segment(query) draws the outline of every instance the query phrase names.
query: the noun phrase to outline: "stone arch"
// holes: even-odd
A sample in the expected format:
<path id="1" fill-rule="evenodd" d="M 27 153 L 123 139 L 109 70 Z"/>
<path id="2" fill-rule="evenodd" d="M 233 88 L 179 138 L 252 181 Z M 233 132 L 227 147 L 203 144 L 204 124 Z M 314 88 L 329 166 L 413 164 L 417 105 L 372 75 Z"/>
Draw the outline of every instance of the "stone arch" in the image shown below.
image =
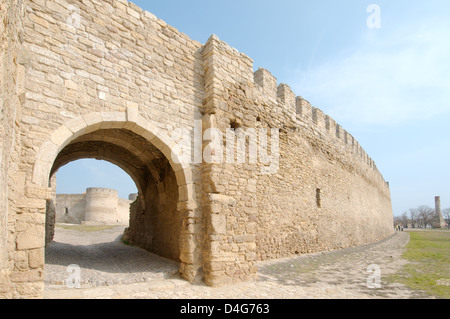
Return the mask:
<path id="1" fill-rule="evenodd" d="M 146 139 L 163 153 L 169 161 L 176 175 L 177 182 L 179 186 L 181 201 L 189 201 L 193 200 L 193 183 L 192 174 L 189 164 L 181 162 L 180 158 L 176 153 L 176 144 L 169 136 L 149 121 L 129 110 L 126 112 L 115 112 L 93 113 L 77 117 L 60 126 L 51 134 L 50 139 L 43 143 L 39 150 L 34 167 L 32 180 L 34 184 L 44 187 L 48 187 L 48 181 L 53 163 L 60 151 L 72 141 L 81 135 L 95 131 L 99 129 L 127 129 Z"/>
<path id="2" fill-rule="evenodd" d="M 54 167 L 55 161 L 62 150 L 78 139 L 89 134 L 102 130 L 124 130 L 129 131 L 144 139 L 162 153 L 173 171 L 178 191 L 178 200 L 176 204 L 176 209 L 181 221 L 181 228 L 179 236 L 180 251 L 179 256 L 181 276 L 190 281 L 194 281 L 200 266 L 193 261 L 202 259 L 197 255 L 201 252 L 196 245 L 192 245 L 201 235 L 188 230 L 188 220 L 196 206 L 194 198 L 194 188 L 190 164 L 180 162 L 179 158 L 175 151 L 176 145 L 169 136 L 155 125 L 141 116 L 137 114 L 137 109 L 129 109 L 125 112 L 113 112 L 91 113 L 74 118 L 65 123 L 52 132 L 49 139 L 42 144 L 37 154 L 32 176 L 32 181 L 37 187 L 48 188 L 51 175 L 65 163 L 64 159 Z M 114 163 L 113 159 L 105 158 L 123 169 L 136 181 L 133 172 L 127 169 L 127 163 Z M 106 142 L 112 143 L 118 147 L 125 146 L 124 142 L 111 137 Z M 151 163 L 147 165 L 155 180 L 158 180 L 155 168 Z M 136 155 L 141 150 L 131 147 L 127 150 Z M 136 185 L 142 185 L 143 181 L 137 181 Z M 79 158 L 84 158 L 83 154 L 79 154 Z"/>

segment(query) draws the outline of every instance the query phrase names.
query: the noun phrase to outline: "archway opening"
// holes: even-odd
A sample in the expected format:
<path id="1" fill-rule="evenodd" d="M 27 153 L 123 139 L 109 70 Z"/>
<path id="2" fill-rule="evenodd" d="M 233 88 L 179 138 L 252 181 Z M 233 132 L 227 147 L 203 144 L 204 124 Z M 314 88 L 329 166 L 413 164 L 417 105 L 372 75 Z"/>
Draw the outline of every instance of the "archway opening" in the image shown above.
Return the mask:
<path id="1" fill-rule="evenodd" d="M 126 248 L 133 249 L 137 259 L 143 261 L 142 268 L 136 267 L 137 261 L 129 260 L 127 265 L 132 266 L 128 271 L 111 259 L 111 255 L 96 256 L 97 259 L 108 258 L 94 270 L 109 275 L 115 272 L 107 265 L 116 264 L 116 271 L 123 273 L 130 278 L 130 272 L 146 272 L 156 265 L 162 265 L 160 261 L 155 263 L 148 259 L 143 250 L 172 261 L 159 270 L 170 274 L 179 269 L 180 257 L 180 249 L 179 245 L 182 221 L 177 208 L 179 194 L 176 175 L 169 161 L 161 151 L 146 139 L 129 130 L 123 129 L 99 129 L 79 136 L 68 143 L 57 155 L 50 172 L 49 186 L 56 191 L 58 187 L 58 172 L 67 166 L 84 159 L 93 159 L 112 163 L 124 171 L 134 183 L 137 194 L 133 201 L 129 203 L 127 228 L 123 227 L 124 233 L 120 233 L 114 241 L 119 240 L 122 247 L 118 250 L 117 245 L 107 246 L 102 242 L 91 239 L 91 247 L 83 251 L 74 245 L 62 247 L 61 251 L 73 250 L 74 254 L 89 255 L 93 249 L 107 251 L 114 246 L 117 251 L 111 252 L 114 256 Z M 46 240 L 49 248 L 52 244 L 54 224 L 60 221 L 72 222 L 78 221 L 75 217 L 82 217 L 77 224 L 85 226 L 83 231 L 88 231 L 88 226 L 98 225 L 103 230 L 116 229 L 114 221 L 118 220 L 117 216 L 113 216 L 114 206 L 112 198 L 118 198 L 117 187 L 110 184 L 108 188 L 90 187 L 86 189 L 79 208 L 82 206 L 83 212 L 77 214 L 67 205 L 58 205 L 57 194 L 47 204 Z M 94 170 L 92 174 L 101 179 L 103 172 Z M 140 279 L 148 277 L 148 272 L 146 276 L 136 275 Z M 92 274 L 93 266 L 87 266 Z M 101 279 L 104 283 L 108 283 L 108 279 Z M 86 233 L 86 239 L 93 233 Z M 99 281 L 89 279 L 91 283 Z M 125 254 L 132 254 L 130 250 Z M 85 264 L 92 265 L 92 261 Z M 117 275 L 111 278 L 117 279 Z M 80 176 L 84 173 L 78 172 Z M 135 250 L 139 247 L 140 251 Z"/>
<path id="2" fill-rule="evenodd" d="M 129 213 L 130 205 L 137 197 L 138 190 L 133 180 L 124 170 L 117 166 L 104 160 L 85 159 L 81 159 L 69 163 L 60 168 L 55 174 L 51 182 L 54 189 L 56 185 L 55 216 L 55 223 L 61 223 L 93 225 L 97 224 L 122 225 L 129 226 Z"/>

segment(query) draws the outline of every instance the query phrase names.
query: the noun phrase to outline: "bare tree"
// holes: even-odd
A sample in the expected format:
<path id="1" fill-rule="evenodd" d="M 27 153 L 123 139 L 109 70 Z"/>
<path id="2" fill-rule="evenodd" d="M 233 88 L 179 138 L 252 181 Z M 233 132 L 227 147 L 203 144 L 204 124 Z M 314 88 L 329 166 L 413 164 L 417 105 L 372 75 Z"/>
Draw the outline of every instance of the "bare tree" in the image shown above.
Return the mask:
<path id="1" fill-rule="evenodd" d="M 400 225 L 406 227 L 410 227 L 414 228 L 418 227 L 421 228 L 425 228 L 429 226 L 433 226 L 436 216 L 435 209 L 425 205 L 421 205 L 416 208 L 412 208 L 405 212 L 401 215 L 394 218 L 394 226 Z M 450 208 L 442 210 L 442 215 L 447 222 L 450 218 Z"/>
<path id="2" fill-rule="evenodd" d="M 407 223 L 404 222 L 403 215 L 399 216 L 394 216 L 394 225 L 395 227 L 400 226 L 406 227 Z"/>
<path id="3" fill-rule="evenodd" d="M 422 205 L 417 208 L 417 210 L 419 221 L 422 227 L 426 228 L 428 225 L 432 226 L 435 215 L 435 210 L 426 205 Z"/>
<path id="4" fill-rule="evenodd" d="M 450 208 L 445 208 L 447 209 L 442 210 L 442 212 L 441 212 L 444 219 L 449 220 L 450 220 Z"/>
<path id="5" fill-rule="evenodd" d="M 417 209 L 412 209 L 414 208 L 410 209 L 409 210 L 409 214 L 410 218 L 409 218 L 411 225 L 413 228 L 418 227 L 418 213 Z"/>
<path id="6" fill-rule="evenodd" d="M 445 208 L 447 209 L 442 210 L 442 217 L 444 217 L 445 222 L 448 224 L 450 224 L 450 208 Z"/>
<path id="7" fill-rule="evenodd" d="M 408 225 L 409 221 L 407 212 L 404 212 L 400 217 L 400 222 L 403 227 L 408 227 Z"/>

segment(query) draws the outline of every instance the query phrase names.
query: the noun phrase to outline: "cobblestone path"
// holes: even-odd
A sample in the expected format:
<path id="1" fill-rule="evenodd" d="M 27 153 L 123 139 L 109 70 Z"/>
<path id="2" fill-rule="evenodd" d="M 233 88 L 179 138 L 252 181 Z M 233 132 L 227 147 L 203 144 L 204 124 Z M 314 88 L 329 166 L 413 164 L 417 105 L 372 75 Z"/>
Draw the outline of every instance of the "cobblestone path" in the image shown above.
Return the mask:
<path id="1" fill-rule="evenodd" d="M 50 299 L 65 298 L 133 298 L 194 299 L 303 299 L 312 298 L 321 299 L 412 298 L 431 298 L 426 294 L 386 280 L 387 276 L 396 272 L 407 262 L 400 257 L 409 239 L 408 232 L 398 232 L 390 237 L 379 242 L 363 246 L 328 252 L 303 255 L 292 258 L 262 262 L 258 263 L 259 277 L 257 281 L 216 288 L 212 288 L 202 284 L 190 284 L 177 276 L 178 264 L 135 247 L 128 246 L 119 241 L 124 227 L 116 227 L 96 232 L 85 232 L 74 229 L 57 229 L 55 240 L 46 250 L 45 285 L 44 298 Z M 80 266 L 81 289 L 69 288 L 63 282 L 70 276 L 66 267 L 73 264 Z M 378 270 L 380 281 L 375 280 L 377 274 L 372 270 Z"/>

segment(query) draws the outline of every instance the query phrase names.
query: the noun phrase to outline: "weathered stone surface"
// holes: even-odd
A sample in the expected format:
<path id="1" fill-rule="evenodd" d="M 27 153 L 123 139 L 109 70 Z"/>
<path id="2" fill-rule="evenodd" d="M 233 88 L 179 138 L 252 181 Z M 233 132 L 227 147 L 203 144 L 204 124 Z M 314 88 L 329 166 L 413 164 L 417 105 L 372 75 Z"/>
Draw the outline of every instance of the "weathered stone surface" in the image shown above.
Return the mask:
<path id="1" fill-rule="evenodd" d="M 204 45 L 192 40 L 153 15 L 124 0 L 73 2 L 69 7 L 65 1 L 0 0 L 0 51 L 0 103 L 0 263 L 1 284 L 0 297 L 34 297 L 42 294 L 42 250 L 54 224 L 49 214 L 54 198 L 54 173 L 65 164 L 81 158 L 94 158 L 107 160 L 123 168 L 136 183 L 140 195 L 131 207 L 130 226 L 125 234 L 127 240 L 148 250 L 180 262 L 180 272 L 188 281 L 200 278 L 212 286 L 256 279 L 256 261 L 364 244 L 386 237 L 393 232 L 389 187 L 373 162 L 356 140 L 331 118 L 302 98 L 296 97 L 287 84 L 277 85 L 277 79 L 264 69 L 253 72 L 253 61 L 213 35 Z M 177 148 L 182 145 L 188 162 L 182 162 Z M 205 154 L 216 161 L 204 160 Z"/>
<path id="2" fill-rule="evenodd" d="M 16 243 L 18 250 L 24 250 L 40 248 L 44 247 L 45 228 L 41 226 L 29 226 L 26 231 L 17 235 Z"/>

